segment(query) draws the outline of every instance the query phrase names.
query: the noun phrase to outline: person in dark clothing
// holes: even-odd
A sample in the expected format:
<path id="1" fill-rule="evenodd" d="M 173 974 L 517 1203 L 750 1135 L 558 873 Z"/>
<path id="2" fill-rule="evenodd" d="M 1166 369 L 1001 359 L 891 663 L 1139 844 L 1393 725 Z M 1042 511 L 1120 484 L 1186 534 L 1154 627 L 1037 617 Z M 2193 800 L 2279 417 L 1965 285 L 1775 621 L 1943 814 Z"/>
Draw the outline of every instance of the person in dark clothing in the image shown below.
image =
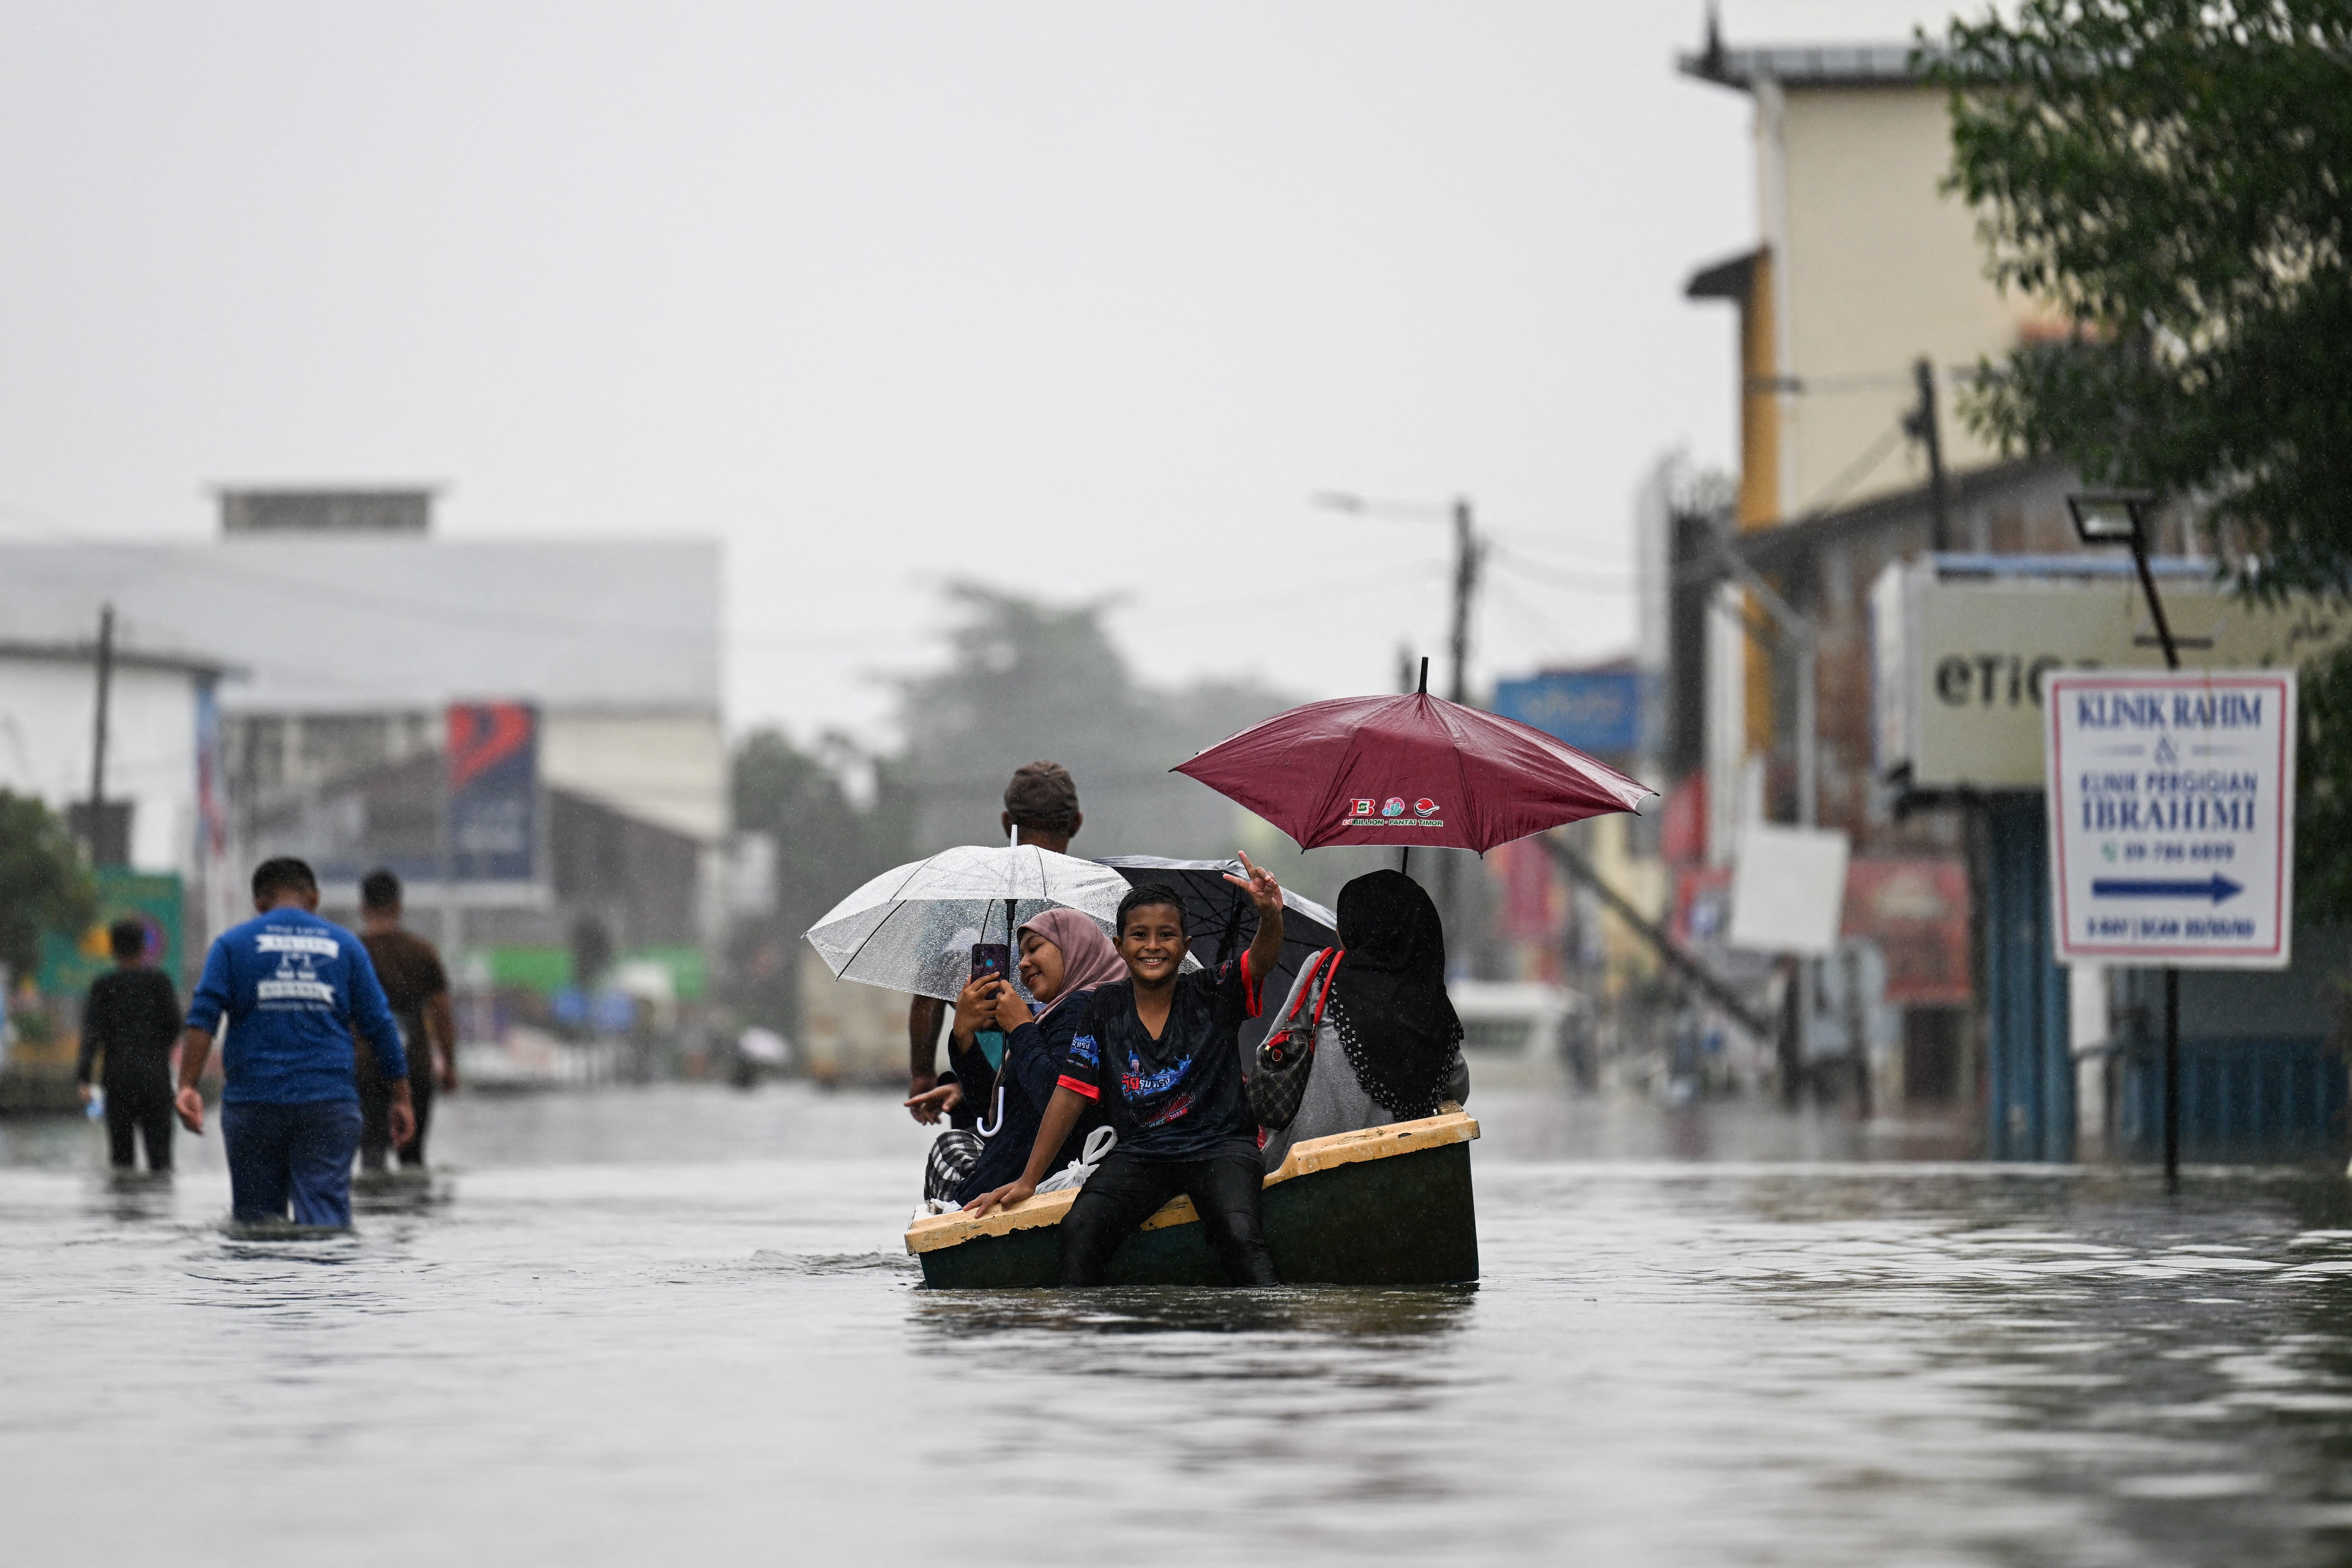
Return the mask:
<path id="1" fill-rule="evenodd" d="M 1329 983 L 1304 1094 L 1288 1126 L 1267 1130 L 1261 1157 L 1267 1172 L 1277 1170 L 1294 1145 L 1339 1133 L 1435 1115 L 1446 1102 L 1466 1100 L 1469 1079 L 1460 1047 L 1465 1034 L 1446 990 L 1444 930 L 1435 904 L 1423 889 L 1400 870 L 1381 869 L 1356 878 L 1342 889 L 1336 905 L 1341 950 L 1332 957 Z M 1303 976 L 1276 1016 L 1286 1017 L 1305 996 Z"/>
<path id="2" fill-rule="evenodd" d="M 986 1083 L 994 1071 L 967 1037 L 961 1052 L 952 1035 L 949 1046 L 949 1072 L 938 1072 L 938 1041 L 948 1007 L 940 998 L 918 995 L 910 999 L 908 1024 L 910 1054 L 908 1110 L 917 1121 L 929 1125 L 945 1113 L 955 1129 L 974 1128 L 982 1110 L 977 1091 L 960 1098 L 951 1110 L 943 1111 L 931 1091 L 950 1082 Z M 1000 830 L 1015 845 L 1032 845 L 1055 854 L 1067 853 L 1069 842 L 1084 824 L 1076 786 L 1068 772 L 1056 763 L 1036 760 L 1016 770 L 1004 792 Z"/>
<path id="3" fill-rule="evenodd" d="M 181 1015 L 176 992 L 169 977 L 148 963 L 146 925 L 138 920 L 122 920 L 110 927 L 110 943 L 117 967 L 91 982 L 84 1009 L 76 1079 L 83 1103 L 90 1102 L 93 1063 L 103 1057 L 101 1075 L 111 1163 L 119 1171 L 134 1167 L 134 1141 L 143 1141 L 150 1173 L 169 1173 L 173 1167 L 173 1094 L 170 1057 L 178 1038 Z"/>
<path id="4" fill-rule="evenodd" d="M 975 1128 L 941 1132 L 927 1159 L 925 1198 L 960 1205 L 1019 1178 L 1030 1154 L 1066 1052 L 1094 988 L 1124 976 L 1126 968 L 1095 919 L 1072 909 L 1045 910 L 1018 930 L 1021 981 L 1041 1007 L 1034 1015 L 1012 984 L 991 974 L 973 981 L 959 999 L 953 1039 L 969 1050 L 976 1029 L 988 1024 L 1003 1029 L 1007 1039 L 1002 1069 L 978 1086 L 981 1114 Z M 1086 1137 L 1102 1120 L 1096 1110 L 1072 1130 L 1051 1164 L 1055 1170 L 1078 1157 Z M 952 1110 L 967 1095 L 961 1080 L 928 1091 L 942 1110 Z"/>
<path id="5" fill-rule="evenodd" d="M 1229 1281 L 1238 1285 L 1278 1284 L 1260 1218 L 1262 1179 L 1255 1126 L 1244 1095 L 1238 1026 L 1261 1009 L 1260 977 L 1273 971 L 1281 949 L 1283 916 L 1280 887 L 1244 855 L 1246 878 L 1228 879 L 1246 889 L 1259 919 L 1255 941 L 1239 961 L 1213 972 L 1181 973 L 1188 942 L 1181 900 L 1171 889 L 1148 884 L 1131 889 L 1118 909 L 1118 950 L 1129 978 L 1097 988 L 1069 1047 L 1029 1160 L 1019 1180 L 977 1197 L 970 1207 L 979 1215 L 1030 1197 L 1089 1101 L 1107 1108 L 1119 1142 L 1080 1190 L 1059 1227 L 1063 1286 L 1099 1284 L 1118 1247 L 1158 1208 L 1180 1194 L 1190 1197 Z"/>
<path id="6" fill-rule="evenodd" d="M 401 1167 L 423 1169 L 436 1089 L 455 1089 L 455 1029 L 446 971 L 433 945 L 403 927 L 403 893 L 398 878 L 388 869 L 377 869 L 362 881 L 362 939 L 403 1036 L 415 1123 L 415 1134 L 396 1149 Z M 362 1113 L 360 1155 L 362 1171 L 383 1172 L 393 1140 L 390 1128 L 391 1092 L 370 1053 L 361 1052 L 354 1067 Z"/>

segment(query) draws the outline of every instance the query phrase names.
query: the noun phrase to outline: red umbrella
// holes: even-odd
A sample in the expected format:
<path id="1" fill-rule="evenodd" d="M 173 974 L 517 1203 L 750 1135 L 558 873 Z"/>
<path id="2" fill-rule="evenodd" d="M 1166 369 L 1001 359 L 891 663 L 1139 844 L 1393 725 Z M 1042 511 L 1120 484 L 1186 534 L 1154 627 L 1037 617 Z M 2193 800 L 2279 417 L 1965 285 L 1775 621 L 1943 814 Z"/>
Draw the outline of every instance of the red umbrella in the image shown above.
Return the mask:
<path id="1" fill-rule="evenodd" d="M 1196 755 L 1173 770 L 1199 780 L 1282 828 L 1307 849 L 1334 845 L 1448 847 L 1479 851 L 1571 821 L 1634 808 L 1653 790 L 1528 725 L 1423 693 L 1317 701 L 1283 712 Z"/>

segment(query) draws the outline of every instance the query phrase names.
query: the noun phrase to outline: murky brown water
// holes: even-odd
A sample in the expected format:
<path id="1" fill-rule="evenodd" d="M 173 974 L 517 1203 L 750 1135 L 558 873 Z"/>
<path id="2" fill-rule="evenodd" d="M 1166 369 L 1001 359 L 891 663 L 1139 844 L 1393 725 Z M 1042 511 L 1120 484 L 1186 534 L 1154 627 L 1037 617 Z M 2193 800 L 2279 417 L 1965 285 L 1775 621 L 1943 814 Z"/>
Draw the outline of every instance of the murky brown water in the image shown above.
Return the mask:
<path id="1" fill-rule="evenodd" d="M 112 1191 L 96 1173 L 97 1131 L 80 1124 L 0 1124 L 0 1555 L 11 1563 L 1276 1563 L 1421 1561 L 1636 1564 L 2314 1563 L 2352 1561 L 2352 1183 L 2310 1174 L 2197 1172 L 2177 1203 L 2143 1177 L 1940 1165 L 1647 1158 L 1672 1152 L 1816 1156 L 1856 1146 L 1839 1126 L 1485 1096 L 1476 1167 L 1486 1279 L 1475 1292 L 927 1293 L 898 1247 L 923 1135 L 878 1098 L 665 1089 L 450 1103 L 437 1135 L 449 1168 L 426 1199 L 375 1203 L 355 1238 L 287 1245 L 229 1240 L 216 1140 L 182 1145 L 187 1169 L 169 1190 Z"/>

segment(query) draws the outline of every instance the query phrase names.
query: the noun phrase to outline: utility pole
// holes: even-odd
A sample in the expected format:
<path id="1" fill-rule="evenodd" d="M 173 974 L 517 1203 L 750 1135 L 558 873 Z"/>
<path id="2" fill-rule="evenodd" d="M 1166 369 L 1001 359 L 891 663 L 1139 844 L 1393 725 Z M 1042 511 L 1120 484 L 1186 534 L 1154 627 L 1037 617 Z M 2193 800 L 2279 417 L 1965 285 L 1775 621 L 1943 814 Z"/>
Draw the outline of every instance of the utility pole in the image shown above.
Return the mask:
<path id="1" fill-rule="evenodd" d="M 1475 594 L 1485 550 L 1475 531 L 1472 501 L 1458 495 L 1446 510 L 1453 527 L 1455 546 L 1451 644 L 1452 665 L 1450 700 L 1466 705 L 1468 695 L 1468 661 Z M 1382 515 L 1432 521 L 1438 509 L 1428 503 L 1383 500 L 1343 491 L 1318 491 L 1310 499 L 1316 506 L 1359 515 Z M 1442 858 L 1437 900 L 1442 920 L 1449 926 L 1455 926 L 1456 871 L 1453 857 Z M 1412 680 L 1410 652 L 1401 648 L 1400 686 Z M 1421 658 L 1419 689 L 1425 692 L 1428 659 Z M 1409 864 L 1409 848 L 1401 859 L 1401 868 Z"/>
<path id="2" fill-rule="evenodd" d="M 1474 533 L 1471 504 L 1467 498 L 1456 498 L 1451 506 L 1456 553 L 1454 581 L 1454 613 L 1451 637 L 1452 674 L 1450 700 L 1461 705 L 1467 702 L 1467 660 L 1473 605 L 1484 552 Z"/>
<path id="3" fill-rule="evenodd" d="M 1916 407 L 1903 422 L 1907 434 L 1923 444 L 1928 465 L 1932 523 L 1931 549 L 1941 553 L 1952 548 L 1949 517 L 1948 489 L 1942 454 L 1935 374 L 1931 361 L 1924 355 L 1915 363 L 1914 373 L 1918 396 Z"/>
<path id="4" fill-rule="evenodd" d="M 1798 773 L 1796 812 L 1799 826 L 1811 828 L 1818 825 L 1820 756 L 1817 706 L 1819 626 L 1814 618 L 1798 611 L 1740 555 L 1720 525 L 1715 533 L 1718 560 L 1731 578 L 1740 584 L 1775 625 L 1782 639 L 1794 647 L 1797 665 L 1796 740 Z M 1793 1109 L 1799 1102 L 1798 1068 L 1810 1058 L 1812 1016 L 1818 994 L 1817 964 L 1813 959 L 1798 958 L 1787 1005 L 1794 1012 L 1793 1026 L 1782 1031 L 1783 1100 Z"/>
<path id="5" fill-rule="evenodd" d="M 96 683 L 92 765 L 86 827 L 86 845 L 92 866 L 102 865 L 102 846 L 110 849 L 104 824 L 104 787 L 112 663 L 114 613 L 110 603 L 101 607 L 96 653 Z"/>
<path id="6" fill-rule="evenodd" d="M 1460 705 L 1468 703 L 1467 668 L 1471 622 L 1483 551 L 1474 531 L 1471 501 L 1465 497 L 1456 497 L 1450 510 L 1454 536 L 1454 613 L 1451 637 L 1452 676 L 1449 700 Z M 1440 860 L 1440 903 L 1444 924 L 1459 935 L 1462 928 L 1456 895 L 1458 871 L 1455 856 L 1444 856 Z"/>

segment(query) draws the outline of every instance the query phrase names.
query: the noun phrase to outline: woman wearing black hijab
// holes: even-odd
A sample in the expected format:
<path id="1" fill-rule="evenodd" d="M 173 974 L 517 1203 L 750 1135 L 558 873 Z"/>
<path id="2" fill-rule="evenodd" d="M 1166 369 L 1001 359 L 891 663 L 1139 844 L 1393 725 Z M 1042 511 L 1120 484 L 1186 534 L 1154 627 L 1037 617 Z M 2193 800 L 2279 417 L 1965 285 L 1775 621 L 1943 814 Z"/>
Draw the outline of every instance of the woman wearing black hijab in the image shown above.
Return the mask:
<path id="1" fill-rule="evenodd" d="M 1307 1087 L 1290 1125 L 1265 1132 L 1265 1169 L 1276 1170 L 1297 1142 L 1363 1128 L 1435 1115 L 1444 1101 L 1466 1099 L 1467 1077 L 1460 1048 L 1464 1031 L 1445 990 L 1444 934 L 1436 908 L 1423 889 L 1401 871 L 1381 870 L 1353 879 L 1339 892 L 1337 910 L 1340 952 L 1320 1023 Z M 1296 985 L 1276 1018 L 1286 1020 L 1299 998 Z"/>

